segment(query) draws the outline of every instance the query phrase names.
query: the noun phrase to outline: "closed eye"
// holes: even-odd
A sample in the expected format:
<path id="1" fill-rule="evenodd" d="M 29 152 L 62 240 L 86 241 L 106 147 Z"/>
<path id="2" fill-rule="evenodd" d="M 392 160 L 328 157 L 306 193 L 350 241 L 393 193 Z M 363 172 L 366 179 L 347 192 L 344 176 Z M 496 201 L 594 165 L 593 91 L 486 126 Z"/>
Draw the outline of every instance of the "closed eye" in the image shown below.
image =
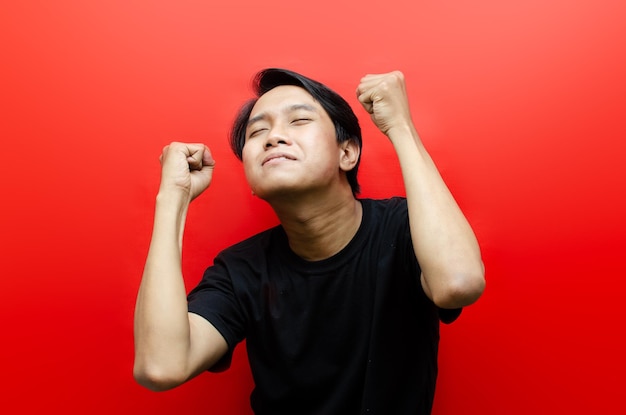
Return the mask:
<path id="1" fill-rule="evenodd" d="M 249 134 L 248 138 L 250 138 L 254 137 L 258 135 L 262 132 L 267 130 L 267 128 L 262 128 L 254 130 Z"/>
<path id="2" fill-rule="evenodd" d="M 299 118 L 295 119 L 290 123 L 298 125 L 307 123 L 308 122 L 312 121 L 312 119 L 308 118 Z"/>

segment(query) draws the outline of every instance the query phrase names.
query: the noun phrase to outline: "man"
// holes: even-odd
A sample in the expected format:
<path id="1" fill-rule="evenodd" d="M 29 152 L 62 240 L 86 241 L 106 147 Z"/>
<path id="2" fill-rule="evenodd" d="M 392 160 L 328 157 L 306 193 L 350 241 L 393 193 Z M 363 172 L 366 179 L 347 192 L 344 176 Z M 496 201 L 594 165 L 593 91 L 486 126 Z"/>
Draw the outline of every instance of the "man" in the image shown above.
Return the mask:
<path id="1" fill-rule="evenodd" d="M 232 130 L 231 145 L 242 161 L 248 183 L 254 193 L 272 206 L 281 224 L 222 251 L 187 297 L 181 270 L 181 249 L 185 218 L 190 202 L 209 186 L 215 164 L 206 145 L 173 143 L 163 149 L 161 183 L 157 198 L 153 235 L 138 296 L 135 319 L 135 377 L 139 383 L 153 390 L 168 390 L 207 370 L 219 371 L 228 366 L 235 344 L 245 339 L 255 385 L 250 401 L 256 414 L 430 414 L 437 373 L 439 321 L 452 322 L 463 308 L 477 300 L 484 288 L 484 269 L 475 235 L 443 181 L 421 141 L 412 122 L 402 72 L 364 76 L 357 88 L 357 97 L 375 124 L 389 139 L 398 155 L 407 195 L 384 200 L 359 199 L 356 173 L 360 160 L 361 134 L 356 117 L 345 100 L 322 84 L 291 71 L 271 69 L 260 72 L 255 81 L 257 97 L 243 107 Z"/>

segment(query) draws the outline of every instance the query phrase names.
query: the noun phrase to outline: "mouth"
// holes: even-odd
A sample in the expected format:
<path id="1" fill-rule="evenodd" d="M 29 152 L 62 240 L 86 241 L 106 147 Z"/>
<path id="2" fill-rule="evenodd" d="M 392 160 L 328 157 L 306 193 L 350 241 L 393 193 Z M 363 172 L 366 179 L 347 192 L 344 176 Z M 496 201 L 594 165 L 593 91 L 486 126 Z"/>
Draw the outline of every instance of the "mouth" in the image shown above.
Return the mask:
<path id="1" fill-rule="evenodd" d="M 270 163 L 276 163 L 285 160 L 296 160 L 294 159 L 296 158 L 289 154 L 285 153 L 274 153 L 276 154 L 271 154 L 265 157 L 262 162 L 262 166 L 267 164 Z"/>

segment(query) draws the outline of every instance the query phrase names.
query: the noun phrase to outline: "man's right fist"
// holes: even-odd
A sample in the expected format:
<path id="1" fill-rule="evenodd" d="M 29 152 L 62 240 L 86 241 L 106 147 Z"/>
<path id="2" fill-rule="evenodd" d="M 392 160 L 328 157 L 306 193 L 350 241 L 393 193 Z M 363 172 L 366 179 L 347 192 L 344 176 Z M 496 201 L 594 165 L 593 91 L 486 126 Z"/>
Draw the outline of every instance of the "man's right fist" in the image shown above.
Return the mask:
<path id="1" fill-rule="evenodd" d="M 193 200 L 205 190 L 211 183 L 213 170 L 215 162 L 208 147 L 206 145 L 198 143 L 187 143 L 173 142 L 164 147 L 160 159 L 162 168 L 160 192 L 181 191 L 188 196 L 189 201 Z"/>

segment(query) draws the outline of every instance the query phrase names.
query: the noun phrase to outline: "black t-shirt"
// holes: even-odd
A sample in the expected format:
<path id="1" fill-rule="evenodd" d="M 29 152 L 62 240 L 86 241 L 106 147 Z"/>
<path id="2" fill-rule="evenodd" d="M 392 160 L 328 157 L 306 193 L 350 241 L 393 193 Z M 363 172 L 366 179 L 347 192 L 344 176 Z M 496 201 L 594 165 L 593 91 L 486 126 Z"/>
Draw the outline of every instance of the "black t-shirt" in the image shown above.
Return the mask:
<path id="1" fill-rule="evenodd" d="M 284 229 L 278 226 L 256 235 L 221 252 L 205 273 L 201 282 L 189 293 L 189 310 L 209 320 L 224 337 L 231 351 L 244 337 L 255 385 L 251 398 L 252 409 L 258 414 L 395 414 L 430 414 L 435 390 L 440 319 L 451 323 L 461 310 L 440 310 L 427 298 L 420 284 L 420 269 L 414 253 L 409 231 L 406 200 L 402 197 L 383 200 L 362 199 L 363 219 L 357 234 L 343 250 L 328 259 L 313 262 L 304 260 L 290 250 Z M 228 366 L 229 354 L 214 370 Z"/>

